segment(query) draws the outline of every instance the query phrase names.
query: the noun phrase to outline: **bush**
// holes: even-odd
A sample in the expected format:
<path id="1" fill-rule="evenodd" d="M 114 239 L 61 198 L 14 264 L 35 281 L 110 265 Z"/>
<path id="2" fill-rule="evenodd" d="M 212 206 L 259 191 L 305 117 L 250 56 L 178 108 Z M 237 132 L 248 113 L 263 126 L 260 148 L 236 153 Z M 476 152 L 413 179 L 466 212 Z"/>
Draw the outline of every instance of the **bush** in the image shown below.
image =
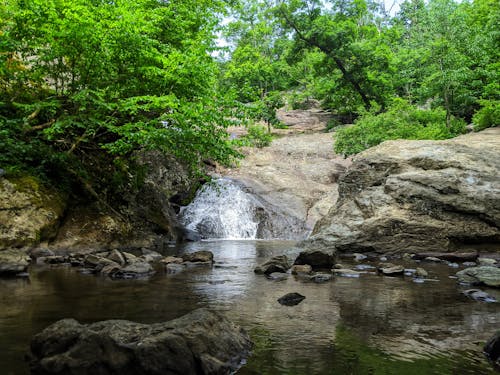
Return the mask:
<path id="1" fill-rule="evenodd" d="M 481 100 L 480 102 L 482 106 L 474 115 L 472 120 L 474 125 L 474 130 L 479 131 L 484 129 L 490 127 L 498 126 L 500 121 L 500 101 L 494 100 Z"/>
<path id="2" fill-rule="evenodd" d="M 449 129 L 446 124 L 446 111 L 441 108 L 429 110 L 423 110 L 411 105 L 405 101 L 398 99 L 389 107 L 387 112 L 379 114 L 366 113 L 357 120 L 353 126 L 339 129 L 335 134 L 335 143 L 334 148 L 335 152 L 346 156 L 358 153 L 370 147 L 377 145 L 386 140 L 405 139 L 410 139 L 414 140 L 423 139 L 437 140 L 450 138 L 465 132 L 465 121 L 452 117 Z"/>

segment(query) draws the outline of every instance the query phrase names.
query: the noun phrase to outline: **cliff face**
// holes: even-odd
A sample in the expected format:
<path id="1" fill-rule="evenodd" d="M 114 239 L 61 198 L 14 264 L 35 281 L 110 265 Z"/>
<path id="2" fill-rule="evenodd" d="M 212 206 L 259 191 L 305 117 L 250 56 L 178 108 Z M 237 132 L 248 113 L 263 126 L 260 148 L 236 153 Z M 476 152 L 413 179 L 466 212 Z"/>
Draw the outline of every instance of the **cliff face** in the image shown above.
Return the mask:
<path id="1" fill-rule="evenodd" d="M 339 179 L 339 200 L 324 218 L 318 222 L 310 238 L 302 244 L 309 249 L 334 249 L 338 251 L 416 252 L 425 251 L 451 251 L 458 248 L 484 246 L 500 252 L 500 128 L 493 128 L 482 132 L 470 134 L 446 141 L 389 141 L 359 154 L 354 160 L 352 165 Z"/>
<path id="2" fill-rule="evenodd" d="M 76 202 L 69 198 L 60 194 L 54 189 L 44 186 L 33 177 L 10 179 L 0 176 L 0 250 L 7 248 L 32 247 L 44 242 L 55 248 L 83 249 L 87 248 L 140 247 L 159 248 L 166 241 L 179 239 L 182 235 L 178 229 L 174 207 L 170 200 L 180 200 L 192 191 L 196 183 L 183 166 L 175 160 L 159 153 L 149 152 L 137 156 L 138 162 L 145 168 L 144 182 L 136 192 L 129 193 L 117 200 L 122 203 L 111 206 L 96 202 Z"/>

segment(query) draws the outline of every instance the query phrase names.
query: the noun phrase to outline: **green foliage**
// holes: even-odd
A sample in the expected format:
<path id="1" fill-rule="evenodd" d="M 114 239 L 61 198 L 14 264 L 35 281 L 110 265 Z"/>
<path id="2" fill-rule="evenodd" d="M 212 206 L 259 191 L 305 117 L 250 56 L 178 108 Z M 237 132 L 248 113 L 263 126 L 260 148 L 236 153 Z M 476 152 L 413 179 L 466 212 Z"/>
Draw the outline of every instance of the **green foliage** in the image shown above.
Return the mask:
<path id="1" fill-rule="evenodd" d="M 367 113 L 358 119 L 353 126 L 342 128 L 335 133 L 334 151 L 345 156 L 358 153 L 370 147 L 377 145 L 386 140 L 405 139 L 417 140 L 422 139 L 431 139 L 435 140 L 451 138 L 465 132 L 465 121 L 453 117 L 448 128 L 446 122 L 446 111 L 440 107 L 430 110 L 419 109 L 402 100 L 396 100 L 387 112 L 379 114 Z"/>
<path id="2" fill-rule="evenodd" d="M 233 141 L 234 144 L 238 146 L 255 147 L 260 148 L 269 146 L 272 142 L 273 136 L 264 126 L 258 124 L 254 124 L 247 127 L 247 135 Z"/>
<path id="3" fill-rule="evenodd" d="M 499 126 L 500 122 L 500 101 L 488 100 L 481 100 L 480 103 L 483 106 L 474 114 L 473 118 L 474 130 L 479 131 L 489 127 Z"/>
<path id="4" fill-rule="evenodd" d="M 217 91 L 218 66 L 210 54 L 216 41 L 215 28 L 226 2 L 220 0 L 169 2 L 149 0 L 92 1 L 46 0 L 14 1 L 0 3 L 0 148 L 0 166 L 6 170 L 31 169 L 50 178 L 62 174 L 92 182 L 94 186 L 106 186 L 105 174 L 119 185 L 127 185 L 123 179 L 135 169 L 124 170 L 117 161 L 131 159 L 136 150 L 157 149 L 176 156 L 196 170 L 206 157 L 226 164 L 239 155 L 232 148 L 225 129 L 234 117 L 231 99 Z"/>

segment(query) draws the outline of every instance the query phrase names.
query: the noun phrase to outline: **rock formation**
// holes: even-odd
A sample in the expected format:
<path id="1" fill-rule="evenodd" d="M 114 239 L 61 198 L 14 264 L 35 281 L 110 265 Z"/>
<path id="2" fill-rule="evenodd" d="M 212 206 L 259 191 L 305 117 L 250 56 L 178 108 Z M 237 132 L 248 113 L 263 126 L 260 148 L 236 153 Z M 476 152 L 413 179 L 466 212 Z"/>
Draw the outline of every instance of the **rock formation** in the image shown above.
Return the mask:
<path id="1" fill-rule="evenodd" d="M 33 337 L 29 357 L 31 374 L 90 374 L 109 375 L 118 373 L 123 375 L 142 374 L 158 375 L 179 374 L 191 375 L 200 374 L 229 374 L 239 367 L 242 360 L 251 348 L 251 343 L 247 334 L 239 327 L 230 322 L 221 314 L 204 309 L 198 309 L 191 313 L 169 322 L 148 325 L 121 320 L 110 320 L 84 325 L 73 319 L 60 320 Z"/>
<path id="2" fill-rule="evenodd" d="M 356 156 L 351 167 L 339 179 L 339 199 L 335 207 L 316 225 L 312 234 L 302 245 L 308 249 L 354 252 L 376 251 L 386 253 L 408 252 L 408 253 L 452 251 L 489 245 L 492 251 L 497 251 L 500 238 L 500 128 L 492 128 L 479 133 L 475 133 L 444 141 L 387 141 Z"/>

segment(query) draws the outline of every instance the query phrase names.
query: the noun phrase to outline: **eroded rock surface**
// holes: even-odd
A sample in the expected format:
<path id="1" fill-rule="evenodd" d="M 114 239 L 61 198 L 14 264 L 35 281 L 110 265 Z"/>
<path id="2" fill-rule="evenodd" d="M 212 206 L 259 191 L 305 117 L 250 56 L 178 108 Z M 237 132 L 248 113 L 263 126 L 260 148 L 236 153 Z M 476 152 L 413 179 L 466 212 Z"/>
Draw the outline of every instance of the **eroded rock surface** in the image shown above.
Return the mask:
<path id="1" fill-rule="evenodd" d="M 315 227 L 311 237 L 302 244 L 309 249 L 365 252 L 369 251 L 401 253 L 438 252 L 459 250 L 476 246 L 490 246 L 497 252 L 500 238 L 500 128 L 492 128 L 479 133 L 475 133 L 444 141 L 389 141 L 360 153 L 346 173 L 341 176 L 339 183 L 339 199 L 336 205 Z"/>
<path id="2" fill-rule="evenodd" d="M 65 319 L 55 323 L 33 337 L 31 344 L 30 363 L 32 374 L 48 374 L 75 375 L 96 374 L 103 375 L 120 374 L 124 375 L 141 374 L 159 375 L 178 374 L 192 375 L 197 374 L 229 374 L 239 367 L 241 361 L 248 353 L 251 347 L 250 339 L 245 332 L 222 315 L 205 309 L 198 309 L 191 313 L 172 321 L 148 325 L 122 320 L 109 320 L 86 325 L 80 323 L 73 319 Z"/>

